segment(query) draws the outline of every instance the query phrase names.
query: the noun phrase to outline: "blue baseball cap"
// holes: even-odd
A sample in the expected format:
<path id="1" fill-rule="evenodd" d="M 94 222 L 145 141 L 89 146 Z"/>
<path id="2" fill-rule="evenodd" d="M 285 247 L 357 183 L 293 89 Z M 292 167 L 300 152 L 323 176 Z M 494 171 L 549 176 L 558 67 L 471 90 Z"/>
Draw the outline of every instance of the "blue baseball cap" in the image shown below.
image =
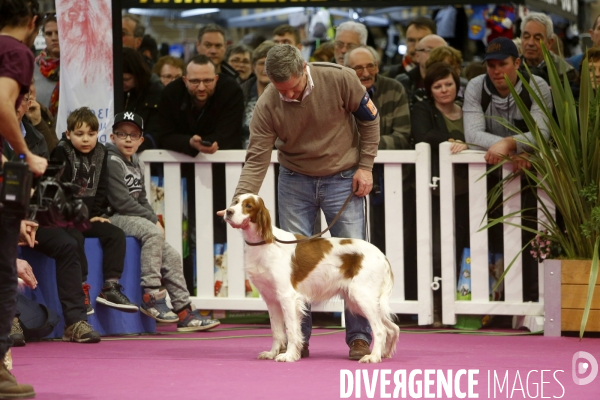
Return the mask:
<path id="1" fill-rule="evenodd" d="M 486 54 L 483 61 L 492 60 L 504 60 L 511 56 L 518 58 L 519 56 L 518 50 L 514 42 L 510 39 L 502 37 L 498 37 L 489 43 L 486 49 Z"/>

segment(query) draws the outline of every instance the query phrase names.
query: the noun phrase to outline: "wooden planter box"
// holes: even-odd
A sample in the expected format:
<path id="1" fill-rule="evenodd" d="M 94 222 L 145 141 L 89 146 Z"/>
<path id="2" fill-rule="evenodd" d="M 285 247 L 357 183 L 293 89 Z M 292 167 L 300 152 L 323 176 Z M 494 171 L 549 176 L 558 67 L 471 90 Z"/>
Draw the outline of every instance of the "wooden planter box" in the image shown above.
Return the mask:
<path id="1" fill-rule="evenodd" d="M 579 331 L 588 291 L 588 287 L 591 264 L 591 260 L 547 260 L 543 262 L 544 270 L 544 307 L 545 315 L 544 336 L 560 336 L 562 331 Z M 600 285 L 597 281 L 585 332 L 600 332 Z"/>

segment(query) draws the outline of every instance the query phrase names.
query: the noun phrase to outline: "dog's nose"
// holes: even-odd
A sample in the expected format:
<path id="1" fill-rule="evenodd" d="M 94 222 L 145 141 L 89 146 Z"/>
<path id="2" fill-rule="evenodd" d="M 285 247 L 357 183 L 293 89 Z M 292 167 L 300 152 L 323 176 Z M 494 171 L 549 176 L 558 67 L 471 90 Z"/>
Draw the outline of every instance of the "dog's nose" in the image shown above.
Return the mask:
<path id="1" fill-rule="evenodd" d="M 232 216 L 233 216 L 234 212 L 232 209 L 227 209 L 226 212 L 226 217 L 228 217 L 228 218 Z"/>

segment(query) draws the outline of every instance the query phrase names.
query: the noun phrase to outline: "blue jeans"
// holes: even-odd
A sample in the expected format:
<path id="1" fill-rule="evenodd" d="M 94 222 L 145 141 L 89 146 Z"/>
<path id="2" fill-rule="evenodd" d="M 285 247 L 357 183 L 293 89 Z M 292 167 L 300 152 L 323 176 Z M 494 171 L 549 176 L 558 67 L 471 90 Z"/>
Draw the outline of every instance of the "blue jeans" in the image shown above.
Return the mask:
<path id="1" fill-rule="evenodd" d="M 9 337 L 9 336 L 16 310 L 17 296 L 17 275 L 16 264 L 20 223 L 20 218 L 9 216 L 5 213 L 0 212 L 0 363 L 13 341 Z"/>
<path id="2" fill-rule="evenodd" d="M 319 214 L 322 209 L 328 224 L 333 220 L 352 190 L 352 180 L 357 168 L 353 168 L 333 175 L 321 177 L 312 177 L 295 172 L 280 166 L 278 181 L 278 206 L 280 226 L 283 230 L 308 236 L 312 235 L 315 221 Z M 365 235 L 364 227 L 365 221 L 363 199 L 355 196 L 348 204 L 346 208 L 330 231 L 333 237 L 340 237 L 364 239 Z M 349 346 L 355 339 L 361 339 L 370 344 L 372 340 L 370 325 L 364 317 L 352 314 L 346 308 L 345 312 L 346 326 L 346 342 Z M 309 340 L 312 328 L 312 319 L 310 313 L 302 320 L 302 331 L 306 344 Z"/>

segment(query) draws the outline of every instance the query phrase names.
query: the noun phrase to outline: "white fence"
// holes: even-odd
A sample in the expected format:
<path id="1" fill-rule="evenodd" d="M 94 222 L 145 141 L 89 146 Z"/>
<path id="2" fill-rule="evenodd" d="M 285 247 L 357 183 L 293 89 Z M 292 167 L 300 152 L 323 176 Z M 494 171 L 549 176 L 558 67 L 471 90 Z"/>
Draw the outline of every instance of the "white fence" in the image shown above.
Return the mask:
<path id="1" fill-rule="evenodd" d="M 391 301 L 392 312 L 418 315 L 419 324 L 424 325 L 433 323 L 431 282 L 432 278 L 431 224 L 430 169 L 430 149 L 428 144 L 419 144 L 414 151 L 384 151 L 379 153 L 376 163 L 384 163 L 386 219 L 394 222 L 385 225 L 387 256 L 393 268 L 395 283 Z M 197 296 L 191 299 L 196 307 L 204 309 L 227 310 L 267 310 L 266 305 L 262 299 L 245 297 L 245 276 L 243 268 L 244 245 L 241 234 L 229 226 L 227 231 L 228 297 L 214 297 L 213 220 L 211 163 L 225 163 L 226 179 L 226 196 L 228 200 L 232 198 L 243 166 L 245 150 L 220 151 L 212 155 L 200 154 L 196 157 L 190 157 L 176 152 L 163 150 L 146 150 L 141 157 L 146 164 L 145 181 L 146 189 L 150 189 L 150 163 L 164 163 L 164 176 L 166 239 L 175 249 L 182 253 L 181 182 L 180 163 L 195 163 L 195 205 L 187 204 L 196 209 L 196 248 Z M 418 301 L 405 301 L 404 288 L 403 210 L 402 169 L 405 164 L 415 164 L 417 180 L 417 247 Z M 275 212 L 275 179 L 274 165 L 278 161 L 274 150 L 271 159 L 271 163 L 259 194 L 264 200 L 273 216 Z M 314 311 L 342 311 L 342 303 L 338 300 L 332 300 L 326 303 L 312 306 Z"/>
<path id="2" fill-rule="evenodd" d="M 521 257 L 517 257 L 504 279 L 504 301 L 490 301 L 488 254 L 488 236 L 486 230 L 479 230 L 488 223 L 484 218 L 487 208 L 487 179 L 480 179 L 486 172 L 485 152 L 468 150 L 457 154 L 450 154 L 450 142 L 440 144 L 440 191 L 442 282 L 443 324 L 454 325 L 458 314 L 493 315 L 512 315 L 533 318 L 534 323 L 523 318 L 516 325 L 536 326 L 540 329 L 543 324 L 543 296 L 543 264 L 539 264 L 538 280 L 539 284 L 539 302 L 523 302 L 522 267 Z M 454 216 L 454 168 L 455 164 L 469 164 L 469 198 L 471 281 L 471 301 L 456 300 L 457 292 Z M 503 227 L 504 247 L 504 262 L 506 267 L 521 250 L 521 230 L 506 223 Z M 521 195 L 512 195 L 520 191 L 520 179 L 514 179 L 504 187 L 503 196 L 504 201 L 503 214 L 505 215 L 521 209 Z M 504 164 L 502 173 L 504 178 L 511 173 L 513 164 Z M 521 218 L 518 214 L 510 218 L 512 223 L 521 225 Z M 551 209 L 552 204 L 548 200 L 543 202 Z M 539 210 L 538 219 L 543 220 L 544 216 Z M 542 199 L 545 194 L 538 192 Z"/>
<path id="3" fill-rule="evenodd" d="M 467 151 L 454 155 L 450 155 L 449 142 L 440 145 L 440 186 L 442 255 L 443 323 L 449 325 L 456 324 L 456 314 L 534 316 L 538 326 L 544 325 L 539 316 L 543 315 L 543 270 L 540 264 L 539 277 L 540 303 L 526 303 L 522 301 L 522 265 L 519 257 L 505 278 L 505 301 L 489 301 L 488 248 L 486 231 L 478 232 L 486 209 L 486 180 L 480 178 L 487 171 L 482 151 Z M 395 284 L 390 302 L 394 313 L 417 314 L 420 326 L 433 323 L 432 268 L 431 191 L 430 145 L 420 143 L 415 150 L 380 151 L 375 162 L 384 164 L 386 227 L 377 227 L 386 231 L 386 254 L 393 268 Z M 195 206 L 196 214 L 197 296 L 191 298 L 197 308 L 221 310 L 267 310 L 261 298 L 245 298 L 243 260 L 244 244 L 240 233 L 228 226 L 228 297 L 214 297 L 214 285 L 212 180 L 211 163 L 226 163 L 226 194 L 228 201 L 232 198 L 243 166 L 245 150 L 220 151 L 212 155 L 199 154 L 196 158 L 165 150 L 147 150 L 140 156 L 146 163 L 146 189 L 150 188 L 150 163 L 164 163 L 164 175 L 166 239 L 181 255 L 182 244 L 180 163 L 195 163 Z M 456 301 L 456 262 L 454 228 L 454 164 L 469 164 L 469 182 L 471 270 L 472 301 Z M 416 171 L 417 257 L 418 301 L 404 300 L 404 261 L 402 168 L 408 164 L 414 164 Z M 274 150 L 268 171 L 259 193 L 274 216 L 275 210 L 275 176 L 274 165 L 278 161 Z M 505 260 L 512 260 L 521 247 L 521 235 L 518 228 L 504 225 Z M 314 311 L 342 311 L 342 303 L 337 299 L 326 303 L 312 306 Z M 520 197 L 516 196 L 506 202 L 504 213 L 520 209 Z M 519 189 L 520 181 L 514 180 L 505 188 L 504 199 Z M 503 173 L 508 175 L 511 167 L 507 165 Z M 519 223 L 521 217 L 515 216 L 512 222 Z"/>

